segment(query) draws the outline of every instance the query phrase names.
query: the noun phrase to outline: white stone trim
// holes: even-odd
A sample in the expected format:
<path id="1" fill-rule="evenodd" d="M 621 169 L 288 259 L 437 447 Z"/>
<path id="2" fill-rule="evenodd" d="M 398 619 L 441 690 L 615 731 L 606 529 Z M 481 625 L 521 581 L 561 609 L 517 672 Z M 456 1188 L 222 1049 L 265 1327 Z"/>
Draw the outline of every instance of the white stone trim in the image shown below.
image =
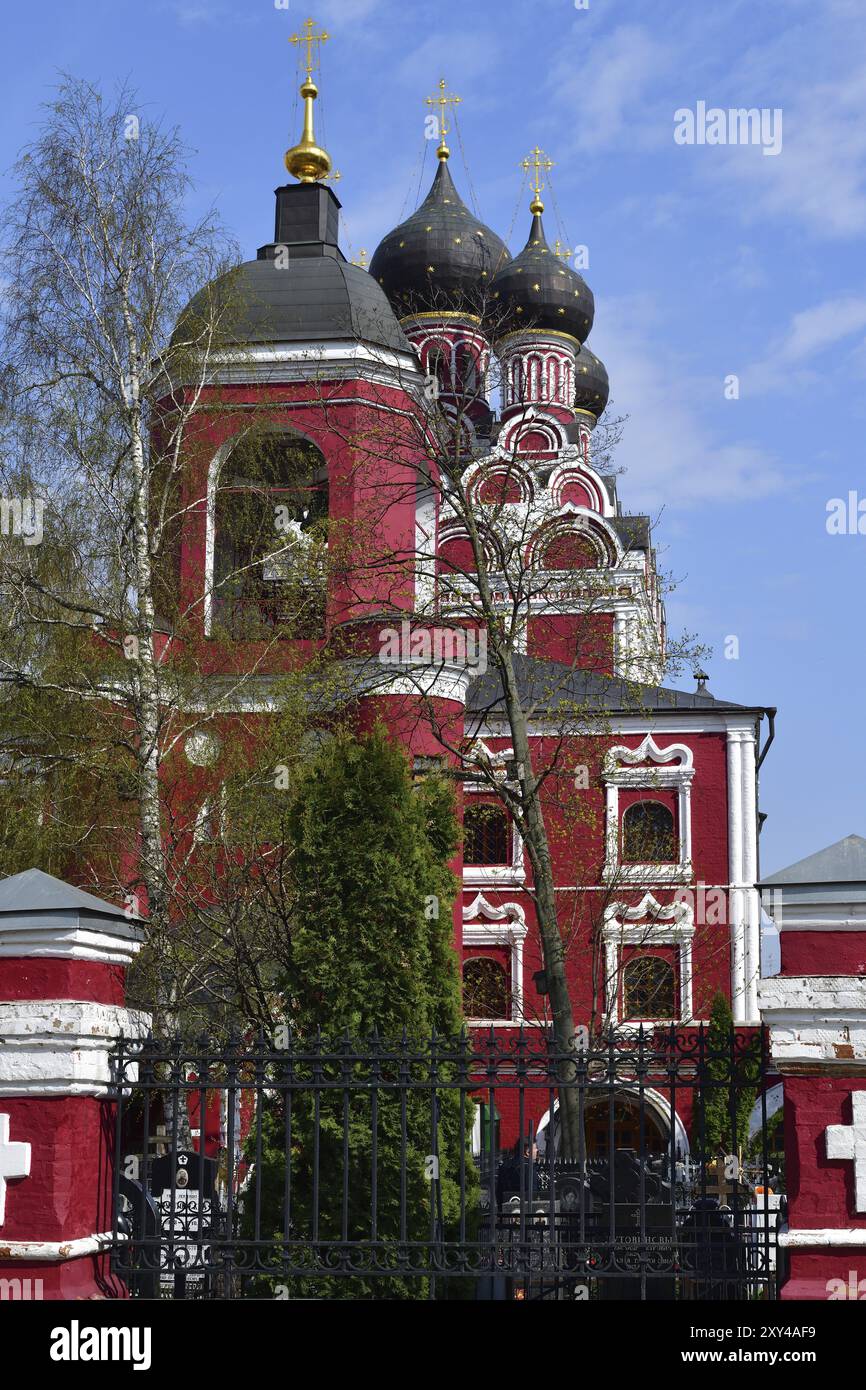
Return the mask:
<path id="1" fill-rule="evenodd" d="M 0 958 L 49 958 L 86 960 L 112 966 L 127 967 L 141 948 L 142 928 L 132 915 L 126 922 L 120 917 L 104 924 L 94 920 L 93 925 L 82 919 L 77 909 L 66 912 L 49 910 L 42 914 L 37 911 L 6 914 L 0 920 Z"/>
<path id="2" fill-rule="evenodd" d="M 828 1160 L 853 1161 L 855 1186 L 854 1205 L 857 1213 L 866 1213 L 866 1091 L 858 1090 L 851 1093 L 852 1113 L 852 1123 L 826 1126 L 825 1135 L 825 1149 Z"/>
<path id="3" fill-rule="evenodd" d="M 81 1096 L 104 1097 L 111 1081 L 109 1059 L 112 1046 L 121 1034 L 129 1038 L 146 1037 L 150 1024 L 150 1015 L 114 1005 L 64 1000 L 0 1002 L 0 1097 L 19 1096 Z M 127 1079 L 134 1082 L 138 1072 L 131 1066 L 127 1071 Z"/>
<path id="4" fill-rule="evenodd" d="M 693 908 L 688 902 L 678 901 L 661 905 L 651 892 L 647 892 L 641 902 L 633 907 L 621 902 L 611 903 L 605 910 L 602 936 L 605 950 L 605 983 L 606 1011 L 611 1026 L 619 1025 L 619 986 L 621 974 L 621 959 L 620 948 L 624 945 L 640 945 L 650 951 L 656 946 L 671 945 L 678 948 L 679 983 L 679 1015 L 675 1022 L 685 1024 L 693 1022 L 693 969 L 692 948 L 695 931 Z"/>
<path id="5" fill-rule="evenodd" d="M 64 1241 L 2 1241 L 2 1260 L 3 1266 L 10 1261 L 44 1262 L 59 1263 L 102 1253 L 111 1248 L 116 1241 L 111 1231 Z M 124 1233 L 118 1232 L 116 1239 L 121 1241 L 127 1239 Z"/>
<path id="6" fill-rule="evenodd" d="M 759 1017 L 758 984 L 760 977 L 760 897 L 757 887 L 757 840 L 755 730 L 753 725 L 728 728 L 727 743 L 728 832 L 729 860 L 729 914 L 731 938 L 731 977 L 732 1007 L 735 1023 L 756 1023 Z"/>
<path id="7" fill-rule="evenodd" d="M 778 1247 L 799 1249 L 821 1247 L 866 1247 L 866 1226 L 859 1228 L 799 1228 L 779 1229 L 777 1236 Z"/>
<path id="8" fill-rule="evenodd" d="M 866 976 L 775 976 L 760 981 L 758 995 L 761 1017 L 770 1029 L 772 1057 L 780 1072 L 798 1073 L 813 1068 L 861 1072 L 866 1066 Z"/>
<path id="9" fill-rule="evenodd" d="M 511 958 L 511 1017 L 503 1020 L 478 1020 L 477 1025 L 489 1027 L 499 1024 L 520 1022 L 523 999 L 523 961 L 525 940 L 528 932 L 523 908 L 517 903 L 507 903 L 500 906 L 492 904 L 479 893 L 472 902 L 463 906 L 462 946 L 504 946 L 509 949 Z"/>
<path id="10" fill-rule="evenodd" d="M 687 745 L 678 742 L 660 748 L 649 733 L 636 749 L 615 745 L 606 753 L 603 773 L 606 803 L 606 856 L 601 875 L 604 881 L 671 883 L 689 882 L 693 872 L 691 857 L 691 787 L 694 777 L 693 754 Z M 673 864 L 625 864 L 620 861 L 620 788 L 652 792 L 659 789 L 675 789 L 678 797 L 678 821 L 679 851 L 678 862 Z M 648 759 L 656 766 L 652 769 L 636 766 Z M 675 760 L 676 766 L 662 766 Z"/>
<path id="11" fill-rule="evenodd" d="M 463 864 L 463 881 L 466 888 L 501 885 L 520 886 L 526 883 L 526 869 L 524 843 L 514 820 L 509 816 L 511 831 L 510 864 L 500 866 L 480 866 Z M 475 781 L 464 781 L 463 786 L 464 795 L 495 794 L 495 789 L 486 784 Z M 492 751 L 484 748 L 495 769 L 498 763 L 513 760 L 513 749 Z M 508 809 L 500 802 L 499 807 L 508 816 Z"/>

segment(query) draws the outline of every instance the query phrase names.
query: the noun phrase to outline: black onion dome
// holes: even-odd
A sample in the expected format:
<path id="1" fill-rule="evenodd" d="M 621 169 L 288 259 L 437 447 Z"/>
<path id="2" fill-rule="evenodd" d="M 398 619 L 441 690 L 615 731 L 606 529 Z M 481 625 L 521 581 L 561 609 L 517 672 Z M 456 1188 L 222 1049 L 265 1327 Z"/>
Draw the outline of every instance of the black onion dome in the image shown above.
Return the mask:
<path id="1" fill-rule="evenodd" d="M 609 396 L 609 380 L 607 370 L 603 364 L 584 343 L 581 347 L 576 360 L 576 376 L 575 407 L 591 414 L 598 419 L 606 407 Z"/>
<path id="2" fill-rule="evenodd" d="M 594 297 L 583 278 L 563 262 L 547 244 L 540 214 L 534 213 L 528 244 L 497 276 L 493 285 L 494 313 L 504 314 L 505 322 L 499 333 L 514 331 L 522 327 L 559 331 L 571 335 L 583 344 L 591 329 L 594 315 Z"/>
<path id="3" fill-rule="evenodd" d="M 403 316 L 416 312 L 457 311 L 478 312 L 479 301 L 496 275 L 512 258 L 499 236 L 471 214 L 457 192 L 445 161 L 441 160 L 429 195 L 414 214 L 384 238 L 373 257 L 368 271 L 385 292 L 397 313 Z"/>

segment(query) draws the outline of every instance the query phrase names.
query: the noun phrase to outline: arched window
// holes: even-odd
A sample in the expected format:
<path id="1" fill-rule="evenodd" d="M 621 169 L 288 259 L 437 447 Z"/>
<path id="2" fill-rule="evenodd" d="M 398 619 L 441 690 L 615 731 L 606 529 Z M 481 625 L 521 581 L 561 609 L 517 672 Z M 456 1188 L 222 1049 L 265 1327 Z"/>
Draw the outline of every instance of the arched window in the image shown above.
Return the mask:
<path id="1" fill-rule="evenodd" d="M 457 349 L 456 365 L 458 389 L 467 396 L 472 397 L 479 392 L 480 384 L 480 377 L 476 357 L 470 348 L 464 344 Z"/>
<path id="2" fill-rule="evenodd" d="M 487 802 L 468 806 L 464 814 L 464 863 L 468 865 L 504 866 L 511 863 L 509 823 L 507 813 L 502 809 Z"/>
<path id="3" fill-rule="evenodd" d="M 625 863 L 649 864 L 675 862 L 677 858 L 674 818 L 671 810 L 659 802 L 646 800 L 634 803 L 626 808 L 622 822 L 622 858 Z"/>
<path id="4" fill-rule="evenodd" d="M 674 971 L 670 962 L 659 956 L 647 954 L 635 956 L 626 961 L 623 971 L 623 1018 L 627 1020 L 656 1019 L 672 1019 L 677 1016 Z"/>
<path id="5" fill-rule="evenodd" d="M 544 548 L 542 554 L 542 567 L 547 570 L 568 570 L 584 568 L 600 568 L 603 564 L 596 546 L 583 529 L 557 531 Z"/>
<path id="6" fill-rule="evenodd" d="M 325 459 L 313 442 L 294 435 L 269 433 L 245 436 L 232 450 L 220 469 L 214 505 L 215 522 L 213 592 L 215 617 L 234 636 L 254 636 L 264 628 L 285 627 L 289 636 L 314 636 L 321 631 L 324 614 L 324 585 L 319 582 L 328 513 L 328 480 Z"/>
<path id="7" fill-rule="evenodd" d="M 510 1015 L 510 993 L 508 977 L 504 964 L 491 957 L 474 957 L 465 961 L 463 968 L 463 994 L 464 1012 L 469 1019 L 507 1019 Z"/>
<path id="8" fill-rule="evenodd" d="M 452 387 L 451 374 L 449 358 L 441 348 L 433 347 L 428 351 L 427 360 L 427 371 L 429 377 L 435 377 L 441 390 L 447 393 L 451 391 Z"/>

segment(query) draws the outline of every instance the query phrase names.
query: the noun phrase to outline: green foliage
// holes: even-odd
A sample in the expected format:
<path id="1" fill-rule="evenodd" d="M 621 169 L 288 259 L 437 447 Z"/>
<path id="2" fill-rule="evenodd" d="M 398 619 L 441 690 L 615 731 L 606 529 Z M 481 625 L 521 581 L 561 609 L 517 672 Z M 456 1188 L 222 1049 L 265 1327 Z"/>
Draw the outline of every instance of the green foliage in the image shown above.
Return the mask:
<path id="1" fill-rule="evenodd" d="M 309 1040 L 319 1034 L 337 1047 L 341 1036 L 397 1042 L 404 1033 L 421 1043 L 435 1033 L 454 1035 L 461 1027 L 459 978 L 450 909 L 457 885 L 447 865 L 458 841 L 450 787 L 436 776 L 414 786 L 405 754 L 380 728 L 363 740 L 341 732 L 320 747 L 299 773 L 286 823 L 292 850 L 293 904 L 288 968 L 281 983 L 287 1019 L 295 1036 Z M 398 1240 L 429 1241 L 432 1221 L 451 1228 L 458 1218 L 461 1132 L 458 1093 L 444 1088 L 438 1090 L 437 1140 L 440 1180 L 432 1183 L 425 1166 L 432 1149 L 431 1091 L 413 1084 L 403 1108 L 398 1094 L 381 1085 L 376 1091 L 377 1237 L 392 1249 Z M 344 1218 L 349 1239 L 370 1239 L 374 1129 L 371 1091 L 354 1094 L 345 1114 L 341 1088 L 320 1096 L 318 1239 L 339 1241 L 343 1228 L 343 1184 L 347 1169 L 349 1195 Z M 312 1093 L 301 1088 L 294 1095 L 291 1118 L 291 1240 L 310 1240 L 313 1228 L 314 1113 Z M 273 1099 L 262 1119 L 261 1232 L 283 1239 L 287 1117 L 282 1097 Z M 427 1295 L 426 1280 L 389 1277 L 291 1281 L 292 1295 L 340 1298 L 418 1298 Z M 471 1158 L 464 1152 L 466 1188 L 470 1199 L 476 1182 Z M 369 1068 L 348 1061 L 341 1065 L 358 1076 L 369 1076 Z M 413 1065 L 413 1082 L 429 1076 L 428 1063 Z M 397 1076 L 395 1062 L 382 1062 L 382 1080 Z M 465 1104 L 464 1137 L 471 1131 L 472 1105 Z M 249 1233 L 252 1212 L 244 1216 Z"/>
<path id="2" fill-rule="evenodd" d="M 757 1036 L 745 1050 L 731 1053 L 731 1037 L 734 1025 L 730 1002 L 720 991 L 713 998 L 706 1040 L 706 1048 L 711 1058 L 705 1068 L 711 1084 L 701 1087 L 701 1099 L 704 1109 L 704 1139 L 706 1154 L 710 1157 L 720 1152 L 733 1153 L 745 1150 L 748 1144 L 749 1118 L 757 1096 L 760 1076 L 760 1042 Z"/>

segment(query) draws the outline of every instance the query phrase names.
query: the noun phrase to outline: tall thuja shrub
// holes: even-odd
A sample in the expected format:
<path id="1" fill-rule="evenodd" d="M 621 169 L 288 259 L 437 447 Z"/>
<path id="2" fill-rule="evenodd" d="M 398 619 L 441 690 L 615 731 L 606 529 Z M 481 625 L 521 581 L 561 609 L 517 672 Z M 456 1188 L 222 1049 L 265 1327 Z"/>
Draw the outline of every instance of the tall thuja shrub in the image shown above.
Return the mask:
<path id="1" fill-rule="evenodd" d="M 448 866 L 458 839 L 450 786 L 437 776 L 414 785 L 405 753 L 379 729 L 363 739 L 340 733 L 321 748 L 299 774 L 286 824 L 291 845 L 294 896 L 288 970 L 282 984 L 292 1039 L 307 1045 L 319 1036 L 333 1047 L 344 1037 L 363 1049 L 375 1035 L 391 1052 L 404 1034 L 423 1049 L 433 1034 L 454 1036 L 461 1028 L 460 989 L 450 910 L 457 886 Z M 428 1242 L 432 1232 L 452 1227 L 458 1217 L 462 1142 L 465 1180 L 471 1195 L 474 1174 L 464 1145 L 472 1124 L 472 1104 L 466 1101 L 462 1137 L 458 1093 L 443 1087 L 437 1092 L 435 1117 L 431 1088 L 421 1084 L 400 1094 L 379 1086 L 374 1127 L 371 1087 L 353 1093 L 345 1110 L 343 1089 L 320 1090 L 316 1150 L 313 1094 L 302 1086 L 293 1093 L 291 1121 L 291 1204 L 288 1223 L 284 1204 L 287 1120 L 283 1096 L 273 1095 L 263 1116 L 262 1238 L 310 1240 L 316 1221 L 319 1240 L 367 1240 L 372 1236 L 372 1149 L 376 1150 L 376 1238 L 385 1245 L 381 1266 L 390 1268 L 398 1241 Z M 428 1287 L 422 1278 L 296 1280 L 292 1292 L 355 1298 L 423 1298 Z M 369 1064 L 355 1062 L 348 1060 L 321 1073 L 329 1078 L 370 1076 Z M 382 1080 L 397 1078 L 400 1064 L 382 1060 Z M 429 1079 L 429 1067 L 414 1064 L 413 1077 L 422 1084 Z M 433 1177 L 434 1117 L 439 1178 Z M 315 1153 L 318 1157 L 318 1192 L 314 1193 Z"/>
<path id="2" fill-rule="evenodd" d="M 746 1045 L 739 1044 L 732 1049 L 731 1042 L 734 1026 L 730 1003 L 721 992 L 717 992 L 712 1003 L 705 1044 L 707 1053 L 706 1074 L 711 1084 L 701 1087 L 704 1112 L 704 1141 L 708 1158 L 722 1151 L 732 1153 L 746 1150 L 749 1139 L 749 1120 L 757 1095 L 760 1076 L 760 1040 L 758 1036 Z"/>

